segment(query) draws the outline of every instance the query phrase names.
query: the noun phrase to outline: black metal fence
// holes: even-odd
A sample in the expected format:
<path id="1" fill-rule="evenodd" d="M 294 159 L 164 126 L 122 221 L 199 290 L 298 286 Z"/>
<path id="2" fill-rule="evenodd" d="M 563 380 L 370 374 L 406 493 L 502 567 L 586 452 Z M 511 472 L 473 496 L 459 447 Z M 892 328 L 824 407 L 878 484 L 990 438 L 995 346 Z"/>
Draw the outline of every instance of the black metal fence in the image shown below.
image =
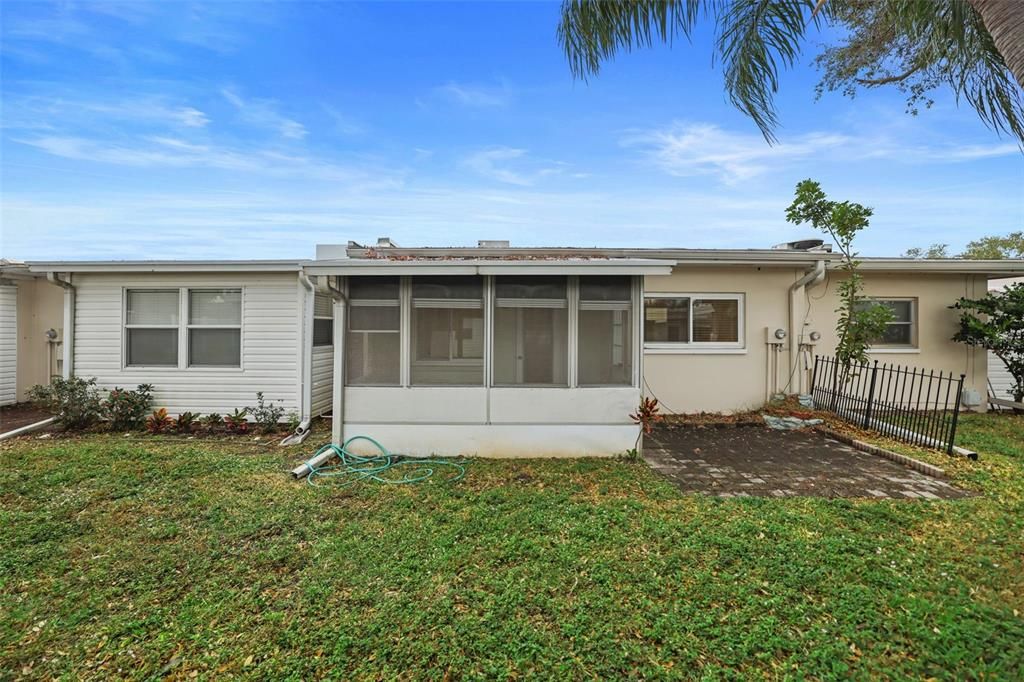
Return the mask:
<path id="1" fill-rule="evenodd" d="M 952 455 L 965 375 L 923 370 L 891 364 L 855 364 L 847 368 L 834 357 L 816 356 L 812 378 L 812 396 L 816 407 L 830 411 L 858 425 L 908 443 L 944 450 Z"/>

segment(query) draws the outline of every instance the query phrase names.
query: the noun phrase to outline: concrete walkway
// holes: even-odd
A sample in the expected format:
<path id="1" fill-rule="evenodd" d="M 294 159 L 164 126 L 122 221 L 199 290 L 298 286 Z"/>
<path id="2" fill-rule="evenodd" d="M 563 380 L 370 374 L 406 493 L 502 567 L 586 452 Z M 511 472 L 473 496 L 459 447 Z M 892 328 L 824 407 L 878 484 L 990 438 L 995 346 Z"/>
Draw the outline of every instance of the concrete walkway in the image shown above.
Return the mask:
<path id="1" fill-rule="evenodd" d="M 683 491 L 725 497 L 759 496 L 764 497 L 787 497 L 800 496 L 856 498 L 934 500 L 967 497 L 971 494 L 940 479 L 929 477 L 878 456 L 866 453 L 817 433 L 804 431 L 778 431 L 759 426 L 678 426 L 658 428 L 651 436 L 645 436 L 644 457 L 651 467 L 669 478 Z"/>

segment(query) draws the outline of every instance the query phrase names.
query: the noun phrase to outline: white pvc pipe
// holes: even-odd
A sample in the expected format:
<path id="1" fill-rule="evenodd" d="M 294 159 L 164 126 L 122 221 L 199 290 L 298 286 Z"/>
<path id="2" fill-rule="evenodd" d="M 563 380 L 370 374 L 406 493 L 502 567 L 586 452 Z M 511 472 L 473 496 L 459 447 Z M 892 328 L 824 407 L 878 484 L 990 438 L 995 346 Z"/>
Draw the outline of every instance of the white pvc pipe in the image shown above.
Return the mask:
<path id="1" fill-rule="evenodd" d="M 56 420 L 52 417 L 47 419 L 21 427 L 5 433 L 0 434 L 0 441 L 26 434 L 43 428 L 51 424 Z"/>

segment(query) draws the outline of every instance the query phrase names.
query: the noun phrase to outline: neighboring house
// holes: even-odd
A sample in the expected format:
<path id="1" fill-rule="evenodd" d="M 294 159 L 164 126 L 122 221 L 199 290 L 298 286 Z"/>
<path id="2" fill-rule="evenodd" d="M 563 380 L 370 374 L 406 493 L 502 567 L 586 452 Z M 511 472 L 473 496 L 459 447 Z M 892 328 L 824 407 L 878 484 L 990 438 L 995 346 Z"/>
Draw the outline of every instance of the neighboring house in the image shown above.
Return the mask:
<path id="1" fill-rule="evenodd" d="M 26 264 L 0 259 L 0 405 L 6 405 L 26 400 L 27 391 L 36 384 L 47 384 L 52 376 L 62 374 L 61 345 L 64 308 L 62 289 L 48 282 L 44 274 L 30 272 Z"/>
<path id="2" fill-rule="evenodd" d="M 64 373 L 97 378 L 103 387 L 155 384 L 155 402 L 172 412 L 226 412 L 253 403 L 257 391 L 304 418 L 332 412 L 334 441 L 358 434 L 374 436 L 398 452 L 522 455 L 610 454 L 632 448 L 639 429 L 629 418 L 643 394 L 656 396 L 671 412 L 732 411 L 758 407 L 772 394 L 807 392 L 814 355 L 833 351 L 839 258 L 818 240 L 757 250 L 510 248 L 506 242 L 483 242 L 476 248 L 400 248 L 383 238 L 376 247 L 320 245 L 314 260 L 267 261 L 36 262 L 29 269 L 66 285 Z M 879 360 L 965 374 L 965 387 L 984 396 L 987 373 L 985 352 L 950 342 L 958 317 L 948 307 L 959 295 L 982 296 L 990 278 L 1024 273 L 1024 264 L 1004 261 L 864 259 L 861 266 L 868 295 L 890 303 L 897 317 L 872 355 Z"/>
<path id="3" fill-rule="evenodd" d="M 1012 389 L 1015 382 L 1009 370 L 1001 360 L 990 352 L 988 356 L 988 379 L 991 391 L 996 399 L 1013 400 Z M 1024 277 L 993 280 L 989 281 L 989 290 L 998 291 L 1012 284 L 1024 282 Z"/>

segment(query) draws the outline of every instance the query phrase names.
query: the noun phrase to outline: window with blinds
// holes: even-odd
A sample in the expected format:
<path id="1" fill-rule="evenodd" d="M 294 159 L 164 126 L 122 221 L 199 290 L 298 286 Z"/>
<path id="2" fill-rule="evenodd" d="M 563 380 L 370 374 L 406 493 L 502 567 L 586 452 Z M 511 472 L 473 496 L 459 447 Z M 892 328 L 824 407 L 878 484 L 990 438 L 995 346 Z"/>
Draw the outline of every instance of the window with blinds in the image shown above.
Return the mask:
<path id="1" fill-rule="evenodd" d="M 313 342 L 313 347 L 325 347 L 333 345 L 333 299 L 328 295 L 317 293 L 314 297 Z"/>
<path id="2" fill-rule="evenodd" d="M 125 361 L 127 366 L 156 367 L 178 367 L 178 347 L 180 308 L 179 289 L 171 290 L 127 290 L 126 295 L 126 353 Z"/>
<path id="3" fill-rule="evenodd" d="M 888 299 L 874 299 L 858 302 L 858 308 L 863 309 L 872 305 L 882 305 L 888 307 L 892 313 L 892 317 L 881 337 L 873 342 L 872 347 L 916 348 L 917 342 L 917 299 L 911 298 L 890 298 Z"/>
<path id="4" fill-rule="evenodd" d="M 242 289 L 192 289 L 188 291 L 189 303 L 188 342 L 188 366 L 209 367 L 241 367 Z"/>
<path id="5" fill-rule="evenodd" d="M 633 381 L 632 306 L 631 278 L 626 276 L 584 276 L 579 278 L 578 347 L 578 383 L 582 386 L 617 385 L 631 385 Z"/>
<path id="6" fill-rule="evenodd" d="M 704 293 L 699 294 L 647 294 L 644 303 L 644 342 L 647 349 L 720 348 L 743 348 L 743 294 L 714 294 Z"/>
<path id="7" fill-rule="evenodd" d="M 476 276 L 441 276 L 413 278 L 411 304 L 411 356 L 410 379 L 411 385 L 482 385 L 484 377 L 484 325 L 483 278 Z"/>
<path id="8" fill-rule="evenodd" d="M 349 277 L 349 309 L 345 344 L 346 376 L 347 384 L 357 386 L 398 386 L 401 380 L 401 359 L 400 326 L 401 312 L 399 279 L 395 277 Z"/>
<path id="9" fill-rule="evenodd" d="M 567 277 L 497 277 L 495 283 L 493 362 L 494 385 L 509 385 L 568 386 L 568 339 L 569 335 Z"/>

